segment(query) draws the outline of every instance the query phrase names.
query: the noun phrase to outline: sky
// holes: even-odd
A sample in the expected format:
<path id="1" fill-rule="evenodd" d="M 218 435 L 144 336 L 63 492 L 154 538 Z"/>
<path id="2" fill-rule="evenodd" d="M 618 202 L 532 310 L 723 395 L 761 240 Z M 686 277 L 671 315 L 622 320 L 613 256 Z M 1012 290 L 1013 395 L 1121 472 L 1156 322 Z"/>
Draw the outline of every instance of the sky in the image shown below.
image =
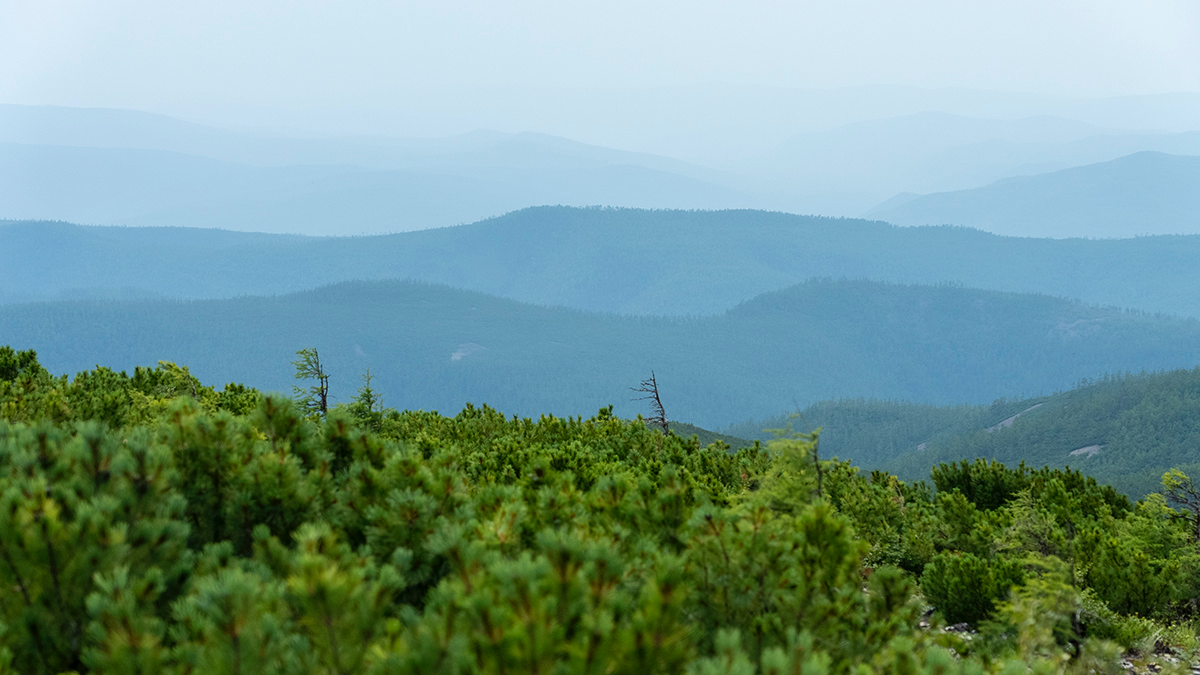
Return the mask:
<path id="1" fill-rule="evenodd" d="M 416 134 L 460 131 L 473 126 L 530 127 L 545 123 L 537 113 L 564 101 L 581 110 L 606 97 L 629 109 L 666 92 L 807 90 L 882 85 L 1001 91 L 1036 97 L 1098 97 L 1200 90 L 1200 0 L 934 0 L 742 1 L 678 0 L 529 0 L 502 3 L 483 0 L 392 1 L 228 0 L 165 3 L 161 0 L 0 0 L 0 102 L 143 109 L 197 119 L 259 125 L 274 120 L 312 127 L 333 119 L 390 120 Z"/>

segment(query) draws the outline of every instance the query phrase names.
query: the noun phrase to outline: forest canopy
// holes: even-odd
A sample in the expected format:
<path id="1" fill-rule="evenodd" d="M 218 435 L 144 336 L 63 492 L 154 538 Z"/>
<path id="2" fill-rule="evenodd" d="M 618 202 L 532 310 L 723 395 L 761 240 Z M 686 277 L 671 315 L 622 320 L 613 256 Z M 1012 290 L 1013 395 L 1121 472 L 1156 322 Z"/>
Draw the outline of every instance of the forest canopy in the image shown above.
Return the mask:
<path id="1" fill-rule="evenodd" d="M 791 433 L 735 451 L 616 416 L 606 407 L 592 417 L 521 419 L 470 404 L 455 416 L 384 408 L 366 380 L 356 399 L 321 409 L 231 383 L 218 391 L 171 362 L 127 374 L 100 367 L 71 377 L 50 375 L 33 351 L 0 350 L 0 672 L 33 673 L 929 673 L 1120 672 L 1122 659 L 1132 668 L 1187 669 L 1196 646 L 1193 629 L 1199 580 L 1195 488 L 1181 471 L 1167 475 L 1167 493 L 1136 502 L 1076 471 L 967 461 L 941 464 L 924 483 L 821 458 L 820 435 Z"/>

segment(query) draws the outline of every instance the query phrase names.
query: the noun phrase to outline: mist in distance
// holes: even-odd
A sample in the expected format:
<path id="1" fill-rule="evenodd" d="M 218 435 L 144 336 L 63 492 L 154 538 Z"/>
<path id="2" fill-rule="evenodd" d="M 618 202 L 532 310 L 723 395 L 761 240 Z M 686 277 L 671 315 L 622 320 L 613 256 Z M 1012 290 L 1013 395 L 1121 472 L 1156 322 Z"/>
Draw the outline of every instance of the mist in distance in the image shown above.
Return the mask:
<path id="1" fill-rule="evenodd" d="M 1000 180 L 1110 162 L 1137 152 L 1200 155 L 1200 9 L 1194 2 L 965 5 L 953 2 L 801 4 L 795 3 L 621 2 L 590 6 L 546 2 L 344 3 L 210 3 L 182 6 L 126 2 L 9 2 L 0 11 L 0 219 L 57 219 L 89 224 L 168 225 L 327 235 L 393 232 L 461 224 L 540 204 L 681 208 L 758 208 L 806 214 L 884 217 L 904 203 L 903 223 L 948 222 L 1033 237 L 1041 231 L 988 213 L 985 198 L 951 212 L 917 209 L 919 195 L 982 189 Z M 1081 225 L 1044 231 L 1046 236 L 1123 236 L 1194 231 L 1198 226 L 1154 219 L 1090 230 L 1085 217 Z"/>

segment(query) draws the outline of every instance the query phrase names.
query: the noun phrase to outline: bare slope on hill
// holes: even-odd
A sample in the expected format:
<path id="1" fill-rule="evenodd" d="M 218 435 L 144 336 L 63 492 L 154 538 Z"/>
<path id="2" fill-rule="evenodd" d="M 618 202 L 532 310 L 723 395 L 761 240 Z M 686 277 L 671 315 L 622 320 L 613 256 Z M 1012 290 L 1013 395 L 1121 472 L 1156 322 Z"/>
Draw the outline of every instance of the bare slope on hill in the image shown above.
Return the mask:
<path id="1" fill-rule="evenodd" d="M 92 297 L 137 297 L 217 298 L 294 292 L 344 280 L 404 278 L 440 283 L 533 303 L 621 313 L 681 315 L 718 313 L 757 295 L 814 278 L 854 278 L 918 284 L 955 283 L 986 289 L 1044 293 L 1152 311 L 1200 318 L 1200 236 L 1091 241 L 1011 238 L 953 227 L 908 228 L 861 220 L 809 217 L 759 211 L 693 211 L 545 207 L 528 209 L 465 226 L 372 237 L 317 238 L 177 228 L 106 228 L 35 222 L 0 224 L 0 302 Z"/>

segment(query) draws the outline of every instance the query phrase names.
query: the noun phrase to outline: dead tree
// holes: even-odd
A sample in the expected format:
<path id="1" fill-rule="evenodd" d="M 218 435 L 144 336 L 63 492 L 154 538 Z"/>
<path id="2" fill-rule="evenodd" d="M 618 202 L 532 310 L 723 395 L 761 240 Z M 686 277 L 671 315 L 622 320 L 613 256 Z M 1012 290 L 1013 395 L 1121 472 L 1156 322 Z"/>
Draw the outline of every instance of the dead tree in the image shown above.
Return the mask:
<path id="1" fill-rule="evenodd" d="M 1193 479 L 1178 469 L 1171 469 L 1162 476 L 1163 493 L 1169 502 L 1173 502 L 1179 505 L 1180 513 L 1173 515 L 1175 519 L 1186 521 L 1191 526 L 1193 541 L 1200 541 L 1200 488 Z"/>
<path id="2" fill-rule="evenodd" d="M 305 348 L 297 352 L 298 359 L 292 363 L 296 367 L 295 380 L 316 380 L 315 384 L 309 388 L 293 387 L 294 393 L 302 408 L 308 413 L 319 413 L 322 417 L 326 416 L 328 409 L 328 386 L 329 377 L 324 370 L 316 348 Z"/>
<path id="3" fill-rule="evenodd" d="M 669 434 L 669 423 L 660 397 L 655 375 L 652 370 L 651 377 L 642 381 L 638 387 L 631 387 L 630 390 L 645 395 L 631 399 L 637 401 L 646 400 L 650 401 L 652 415 L 644 419 L 647 424 L 660 427 L 665 434 Z"/>

